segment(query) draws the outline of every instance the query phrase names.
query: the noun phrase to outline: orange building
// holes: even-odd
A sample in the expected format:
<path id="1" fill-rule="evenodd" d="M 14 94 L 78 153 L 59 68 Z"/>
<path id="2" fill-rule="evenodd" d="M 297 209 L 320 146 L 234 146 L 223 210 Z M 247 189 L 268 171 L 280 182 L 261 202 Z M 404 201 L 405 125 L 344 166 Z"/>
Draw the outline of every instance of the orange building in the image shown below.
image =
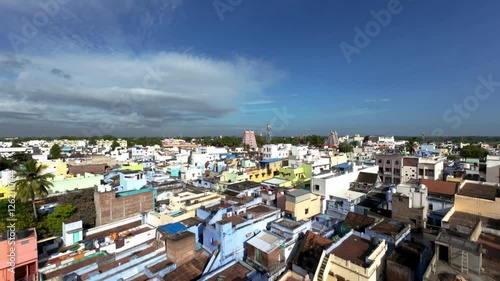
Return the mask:
<path id="1" fill-rule="evenodd" d="M 0 280 L 10 281 L 21 280 L 38 280 L 38 258 L 37 239 L 36 228 L 19 230 L 15 235 L 11 235 L 9 230 L 5 231 L 0 239 Z"/>

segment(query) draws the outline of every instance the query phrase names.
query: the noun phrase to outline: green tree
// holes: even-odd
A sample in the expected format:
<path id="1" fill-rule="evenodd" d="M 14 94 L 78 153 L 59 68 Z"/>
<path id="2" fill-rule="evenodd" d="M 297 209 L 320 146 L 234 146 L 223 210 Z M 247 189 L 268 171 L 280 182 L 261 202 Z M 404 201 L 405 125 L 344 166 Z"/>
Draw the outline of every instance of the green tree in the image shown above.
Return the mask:
<path id="1" fill-rule="evenodd" d="M 408 153 L 413 154 L 415 153 L 415 147 L 417 146 L 416 142 L 416 138 L 412 138 L 408 141 L 407 141 L 405 149 Z"/>
<path id="2" fill-rule="evenodd" d="M 459 155 L 465 158 L 483 158 L 487 156 L 489 154 L 487 150 L 479 146 L 471 145 L 470 145 L 462 148 Z"/>
<path id="3" fill-rule="evenodd" d="M 81 219 L 83 223 L 84 228 L 92 228 L 95 226 L 96 216 L 94 200 L 94 189 L 88 188 L 84 189 L 58 196 L 57 201 L 60 204 L 69 204 L 73 205 L 76 209 L 74 216 Z"/>
<path id="4" fill-rule="evenodd" d="M 28 161 L 23 163 L 16 169 L 18 180 L 15 181 L 16 198 L 20 200 L 25 204 L 31 200 L 33 209 L 33 213 L 36 221 L 38 220 L 37 212 L 36 208 L 35 199 L 37 197 L 41 199 L 47 196 L 50 189 L 53 185 L 49 179 L 53 178 L 55 176 L 51 174 L 42 174 L 42 166 L 37 164 L 37 162 L 33 160 Z"/>
<path id="5" fill-rule="evenodd" d="M 339 152 L 344 153 L 353 152 L 353 148 L 350 144 L 344 143 L 340 143 L 338 148 L 339 150 Z"/>
<path id="6" fill-rule="evenodd" d="M 453 161 L 455 161 L 459 159 L 460 157 L 456 155 L 447 155 L 447 159 Z"/>
<path id="7" fill-rule="evenodd" d="M 61 158 L 61 147 L 59 145 L 55 144 L 51 147 L 49 154 L 51 159 L 57 159 Z"/>
<path id="8" fill-rule="evenodd" d="M 114 150 L 118 147 L 120 147 L 120 146 L 117 140 L 113 140 L 113 142 L 111 146 L 111 149 Z"/>
<path id="9" fill-rule="evenodd" d="M 10 160 L 12 161 L 14 166 L 17 167 L 22 163 L 25 162 L 32 160 L 32 156 L 30 154 L 23 152 L 17 152 L 10 156 Z"/>
<path id="10" fill-rule="evenodd" d="M 48 234 L 51 235 L 60 236 L 62 233 L 62 222 L 68 219 L 72 218 L 73 214 L 75 213 L 76 209 L 73 205 L 69 204 L 60 204 L 56 206 L 53 213 L 48 215 L 42 225 L 46 227 Z"/>
<path id="11" fill-rule="evenodd" d="M 9 169 L 13 169 L 15 165 L 14 164 L 12 160 L 6 158 L 0 157 L 0 171 L 3 170 Z"/>
<path id="12" fill-rule="evenodd" d="M 36 227 L 36 223 L 33 216 L 32 212 L 32 208 L 31 204 L 20 202 L 22 201 L 17 200 L 9 202 L 10 200 L 4 199 L 0 201 L 0 209 L 2 213 L 0 217 L 0 232 L 4 231 L 13 222 L 6 219 L 15 219 L 15 225 L 17 230 L 28 228 Z M 13 211 L 8 215 L 4 215 L 9 211 Z M 14 216 L 10 216 L 11 213 Z M 14 209 L 11 207 L 14 206 Z"/>
<path id="13" fill-rule="evenodd" d="M 97 143 L 97 138 L 93 137 L 89 138 L 89 139 L 87 143 L 87 145 L 92 146 L 96 145 Z"/>

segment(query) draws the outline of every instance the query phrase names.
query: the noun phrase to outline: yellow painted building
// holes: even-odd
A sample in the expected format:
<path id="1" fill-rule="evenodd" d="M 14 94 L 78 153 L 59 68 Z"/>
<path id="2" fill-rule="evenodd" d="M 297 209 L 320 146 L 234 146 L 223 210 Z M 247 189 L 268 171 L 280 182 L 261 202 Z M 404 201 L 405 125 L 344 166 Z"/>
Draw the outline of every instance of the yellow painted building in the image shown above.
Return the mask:
<path id="1" fill-rule="evenodd" d="M 64 176 L 64 177 L 68 176 L 68 168 L 67 163 L 59 160 L 54 160 L 56 161 L 52 161 L 42 162 L 40 164 L 43 169 L 43 173 L 50 173 L 54 175 L 55 176 Z"/>
<path id="2" fill-rule="evenodd" d="M 500 219 L 500 197 L 498 196 L 500 188 L 500 184 L 472 181 L 466 180 L 460 185 L 458 193 L 455 196 L 455 200 L 454 205 L 455 211 L 464 212 L 494 219 Z"/>
<path id="3" fill-rule="evenodd" d="M 138 163 L 129 163 L 127 164 L 121 165 L 120 170 L 124 170 L 139 171 L 144 171 L 144 168 L 142 164 Z"/>
<path id="4" fill-rule="evenodd" d="M 319 281 L 355 280 L 364 281 L 373 281 L 382 280 L 384 276 L 385 262 L 385 257 L 388 247 L 387 243 L 383 240 L 374 248 L 369 237 L 360 237 L 352 231 L 333 245 L 333 249 L 329 254 L 324 250 L 312 281 Z"/>
<path id="5" fill-rule="evenodd" d="M 156 227 L 160 225 L 177 222 L 190 218 L 196 217 L 196 209 L 206 205 L 220 201 L 221 197 L 216 193 L 207 191 L 203 192 L 191 191 L 184 191 L 177 194 L 170 198 L 170 203 L 167 207 L 167 209 L 162 212 L 150 212 L 148 215 L 148 223 Z"/>
<path id="6" fill-rule="evenodd" d="M 289 218 L 296 221 L 307 220 L 321 213 L 321 196 L 312 193 L 308 190 L 304 189 L 297 189 L 286 193 L 285 211 L 285 217 Z"/>
<path id="7" fill-rule="evenodd" d="M 247 169 L 247 173 L 250 181 L 257 182 L 262 182 L 274 178 L 275 176 L 279 176 L 281 166 L 283 166 L 283 161 L 280 159 L 268 159 L 259 161 L 260 167 L 255 168 L 251 169 Z"/>
<path id="8" fill-rule="evenodd" d="M 1 186 L 0 189 L 0 200 L 3 199 L 8 199 L 9 191 L 9 186 Z"/>

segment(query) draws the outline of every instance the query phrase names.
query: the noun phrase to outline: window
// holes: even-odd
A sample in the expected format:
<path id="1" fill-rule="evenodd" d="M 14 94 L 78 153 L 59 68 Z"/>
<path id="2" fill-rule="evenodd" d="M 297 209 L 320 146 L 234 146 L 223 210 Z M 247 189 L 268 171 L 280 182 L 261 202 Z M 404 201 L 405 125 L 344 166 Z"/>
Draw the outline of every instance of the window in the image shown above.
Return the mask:
<path id="1" fill-rule="evenodd" d="M 315 185 L 315 190 L 318 191 L 320 190 L 320 186 L 319 185 Z"/>
<path id="2" fill-rule="evenodd" d="M 380 160 L 379 158 L 378 163 L 381 164 L 382 162 L 381 158 Z"/>
<path id="3" fill-rule="evenodd" d="M 390 165 L 392 163 L 390 162 L 392 161 L 388 160 L 387 159 L 386 164 Z"/>
<path id="4" fill-rule="evenodd" d="M 424 175 L 424 169 L 419 169 L 419 175 L 422 176 Z"/>
<path id="5" fill-rule="evenodd" d="M 434 177 L 434 170 L 426 170 L 425 173 L 425 175 L 430 177 Z"/>
<path id="6" fill-rule="evenodd" d="M 306 216 L 309 212 L 309 209 L 307 207 L 305 210 L 305 211 Z"/>
<path id="7" fill-rule="evenodd" d="M 433 211 L 431 210 L 433 210 L 433 206 L 430 202 L 429 205 L 429 210 Z"/>
<path id="8" fill-rule="evenodd" d="M 399 165 L 400 163 L 397 159 L 395 162 L 395 165 Z"/>

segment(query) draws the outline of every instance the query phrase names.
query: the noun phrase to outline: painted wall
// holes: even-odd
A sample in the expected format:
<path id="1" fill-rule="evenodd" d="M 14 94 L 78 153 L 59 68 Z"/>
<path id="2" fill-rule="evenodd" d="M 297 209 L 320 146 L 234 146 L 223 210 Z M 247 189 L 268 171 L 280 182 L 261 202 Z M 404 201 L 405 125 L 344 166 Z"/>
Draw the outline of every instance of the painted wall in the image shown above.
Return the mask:
<path id="1" fill-rule="evenodd" d="M 213 251 L 219 248 L 219 246 L 214 245 L 212 241 L 220 241 L 220 249 L 217 259 L 214 263 L 213 267 L 216 268 L 235 260 L 243 260 L 244 256 L 244 243 L 258 233 L 266 228 L 267 224 L 281 217 L 279 209 L 271 214 L 254 220 L 250 220 L 233 228 L 231 223 L 222 224 L 218 223 L 214 225 L 207 225 L 203 231 L 203 245 L 207 248 Z"/>
<path id="2" fill-rule="evenodd" d="M 287 200 L 285 204 L 285 212 L 290 213 L 293 220 L 299 221 L 304 220 L 308 220 L 313 217 L 321 213 L 321 203 L 320 196 L 311 193 L 310 198 L 300 202 L 296 203 L 292 201 Z M 308 211 L 306 215 L 306 210 Z"/>
<path id="3" fill-rule="evenodd" d="M 86 173 L 85 175 L 78 177 L 66 178 L 56 177 L 51 181 L 53 185 L 50 190 L 50 193 L 62 193 L 79 189 L 91 188 L 95 186 L 99 186 L 104 177 L 103 175 L 97 175 Z"/>

